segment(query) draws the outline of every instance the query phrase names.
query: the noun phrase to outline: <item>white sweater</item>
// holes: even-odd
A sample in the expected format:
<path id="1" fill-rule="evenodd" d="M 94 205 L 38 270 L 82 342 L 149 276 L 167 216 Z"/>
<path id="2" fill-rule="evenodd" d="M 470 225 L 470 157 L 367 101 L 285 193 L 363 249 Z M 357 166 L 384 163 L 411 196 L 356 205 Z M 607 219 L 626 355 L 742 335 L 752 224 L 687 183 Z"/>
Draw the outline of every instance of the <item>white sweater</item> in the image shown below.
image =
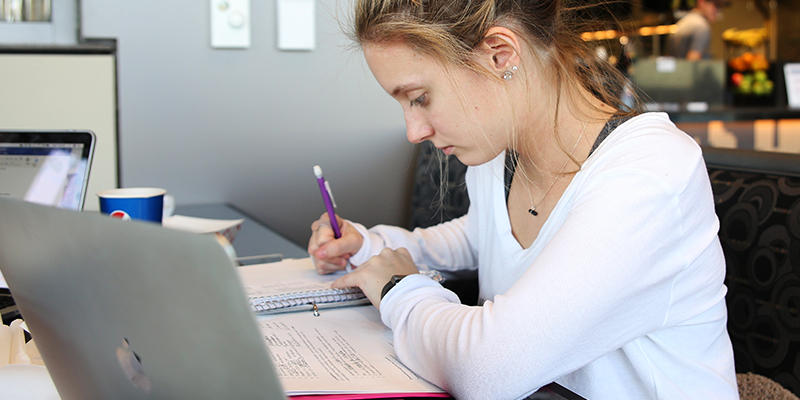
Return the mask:
<path id="1" fill-rule="evenodd" d="M 511 399 L 524 397 L 553 380 L 589 399 L 738 399 L 732 348 L 726 328 L 725 261 L 717 235 L 718 227 L 710 184 L 700 148 L 661 113 L 648 113 L 630 119 L 611 133 L 576 174 L 531 246 L 524 250 L 512 235 L 504 194 L 504 154 L 483 165 L 468 169 L 466 180 L 471 204 L 466 216 L 440 225 L 411 232 L 397 227 L 377 226 L 368 231 L 356 223 L 365 243 L 351 261 L 358 266 L 385 247 L 407 247 L 420 269 L 459 270 L 478 268 L 482 307 L 462 306 L 455 295 L 421 274 L 404 278 L 381 302 L 382 321 L 393 330 L 395 351 L 402 362 L 423 377 L 443 388 L 459 399 Z"/>

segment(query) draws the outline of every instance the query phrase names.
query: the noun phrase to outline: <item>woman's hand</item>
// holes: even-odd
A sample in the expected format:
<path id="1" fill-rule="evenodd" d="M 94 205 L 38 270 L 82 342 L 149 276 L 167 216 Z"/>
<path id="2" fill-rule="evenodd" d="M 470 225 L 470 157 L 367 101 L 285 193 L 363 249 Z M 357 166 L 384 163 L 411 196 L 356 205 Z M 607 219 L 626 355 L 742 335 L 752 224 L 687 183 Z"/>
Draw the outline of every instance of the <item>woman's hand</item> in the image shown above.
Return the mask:
<path id="1" fill-rule="evenodd" d="M 337 216 L 337 220 L 342 236 L 338 239 L 334 239 L 334 232 L 330 225 L 330 220 L 326 212 L 318 220 L 313 222 L 311 226 L 312 233 L 308 247 L 308 252 L 312 259 L 318 273 L 323 274 L 329 274 L 344 269 L 347 264 L 350 257 L 358 251 L 363 243 L 363 237 L 354 227 Z"/>
<path id="2" fill-rule="evenodd" d="M 389 281 L 393 275 L 407 275 L 420 273 L 406 248 L 400 248 L 396 250 L 385 248 L 380 254 L 371 258 L 366 262 L 360 265 L 355 271 L 340 278 L 333 282 L 332 287 L 337 288 L 351 287 L 356 286 L 360 288 L 375 307 L 379 309 L 381 298 L 381 292 L 383 288 Z"/>

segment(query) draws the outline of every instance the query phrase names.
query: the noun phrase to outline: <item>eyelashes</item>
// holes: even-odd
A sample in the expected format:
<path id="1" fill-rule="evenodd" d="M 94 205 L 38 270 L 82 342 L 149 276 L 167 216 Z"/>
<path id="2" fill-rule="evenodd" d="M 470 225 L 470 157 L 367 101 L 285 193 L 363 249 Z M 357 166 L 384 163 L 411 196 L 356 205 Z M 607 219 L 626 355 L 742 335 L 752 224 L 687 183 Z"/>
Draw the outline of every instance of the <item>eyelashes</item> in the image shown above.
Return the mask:
<path id="1" fill-rule="evenodd" d="M 423 106 L 427 103 L 427 98 L 426 94 L 423 94 L 415 98 L 410 101 L 410 106 Z"/>

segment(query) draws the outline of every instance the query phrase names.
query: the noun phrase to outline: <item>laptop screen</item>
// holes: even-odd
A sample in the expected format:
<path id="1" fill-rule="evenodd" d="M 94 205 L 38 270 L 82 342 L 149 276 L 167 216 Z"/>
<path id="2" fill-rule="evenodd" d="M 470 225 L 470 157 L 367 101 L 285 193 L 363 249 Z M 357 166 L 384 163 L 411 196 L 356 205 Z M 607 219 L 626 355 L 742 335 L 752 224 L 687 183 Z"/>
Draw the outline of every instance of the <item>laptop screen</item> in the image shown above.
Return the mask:
<path id="1" fill-rule="evenodd" d="M 35 203 L 78 211 L 82 210 L 84 202 L 94 144 L 94 134 L 89 131 L 0 131 L 0 196 L 21 199 Z"/>
<path id="2" fill-rule="evenodd" d="M 0 130 L 0 196 L 26 200 L 30 202 L 78 211 L 83 209 L 96 136 L 90 131 L 20 131 Z M 0 295 L 7 293 L 7 284 L 0 272 Z M 0 303 L 0 313 L 5 309 Z"/>

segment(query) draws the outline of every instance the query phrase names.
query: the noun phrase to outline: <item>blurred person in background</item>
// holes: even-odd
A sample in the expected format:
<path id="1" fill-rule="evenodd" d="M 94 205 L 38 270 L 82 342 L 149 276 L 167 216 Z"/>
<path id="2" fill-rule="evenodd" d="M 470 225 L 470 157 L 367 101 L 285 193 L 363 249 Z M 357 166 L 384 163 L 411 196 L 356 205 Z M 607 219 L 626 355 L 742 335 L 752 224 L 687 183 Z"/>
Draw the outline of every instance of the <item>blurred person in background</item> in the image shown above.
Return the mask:
<path id="1" fill-rule="evenodd" d="M 726 0 L 696 0 L 694 7 L 685 15 L 678 20 L 677 24 L 677 31 L 670 38 L 668 45 L 668 54 L 677 58 L 684 58 L 691 61 L 712 58 L 709 50 L 711 39 L 711 25 L 721 18 L 721 10 L 726 4 Z"/>

